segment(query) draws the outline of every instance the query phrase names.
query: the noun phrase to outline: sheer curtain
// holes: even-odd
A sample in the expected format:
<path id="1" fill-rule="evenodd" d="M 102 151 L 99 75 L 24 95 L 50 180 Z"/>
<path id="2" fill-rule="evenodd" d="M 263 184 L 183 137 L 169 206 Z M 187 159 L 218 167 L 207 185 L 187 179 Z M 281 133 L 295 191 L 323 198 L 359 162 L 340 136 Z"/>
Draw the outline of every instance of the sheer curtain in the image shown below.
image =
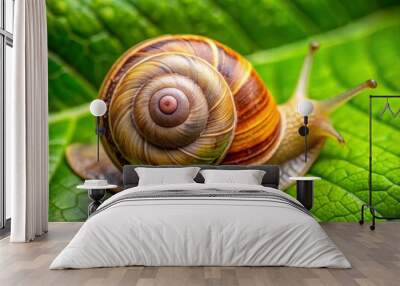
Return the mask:
<path id="1" fill-rule="evenodd" d="M 13 91 L 12 96 L 6 99 L 6 187 L 11 189 L 11 231 L 10 242 L 28 242 L 47 231 L 48 223 L 48 131 L 47 118 L 48 114 L 47 61 L 47 29 L 45 0 L 17 0 L 15 4 L 14 58 L 15 62 L 13 77 Z"/>

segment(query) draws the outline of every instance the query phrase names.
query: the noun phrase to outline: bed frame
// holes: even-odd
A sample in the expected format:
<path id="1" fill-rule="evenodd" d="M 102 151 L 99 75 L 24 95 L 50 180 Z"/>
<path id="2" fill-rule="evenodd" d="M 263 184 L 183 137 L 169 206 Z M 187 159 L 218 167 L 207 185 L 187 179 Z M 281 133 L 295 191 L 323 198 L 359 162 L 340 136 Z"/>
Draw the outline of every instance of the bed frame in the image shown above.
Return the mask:
<path id="1" fill-rule="evenodd" d="M 199 167 L 202 169 L 208 169 L 231 170 L 242 170 L 253 169 L 262 170 L 266 172 L 264 176 L 262 181 L 262 185 L 267 187 L 278 188 L 279 184 L 280 172 L 279 166 L 275 165 L 225 165 L 188 165 Z M 161 166 L 141 165 L 125 165 L 123 168 L 123 188 L 125 189 L 134 187 L 138 185 L 139 178 L 135 170 L 136 167 L 165 168 L 168 167 L 189 167 L 187 166 L 165 165 Z M 203 183 L 204 179 L 200 173 L 195 177 L 195 181 L 199 183 Z"/>

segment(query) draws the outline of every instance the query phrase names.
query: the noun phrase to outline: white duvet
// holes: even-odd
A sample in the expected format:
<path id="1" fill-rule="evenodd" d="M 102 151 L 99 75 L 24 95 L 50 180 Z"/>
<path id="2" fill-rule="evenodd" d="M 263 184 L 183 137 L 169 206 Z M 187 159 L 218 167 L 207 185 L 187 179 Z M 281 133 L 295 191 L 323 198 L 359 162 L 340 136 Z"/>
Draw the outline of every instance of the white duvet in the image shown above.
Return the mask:
<path id="1" fill-rule="evenodd" d="M 207 184 L 180 184 L 161 186 L 145 186 L 132 188 L 115 195 L 103 203 L 99 209 L 104 209 L 88 219 L 68 245 L 51 264 L 50 269 L 108 267 L 134 265 L 157 266 L 270 266 L 315 267 L 350 268 L 350 264 L 341 252 L 330 239 L 314 218 L 290 205 L 256 198 L 196 198 L 157 198 L 128 201 L 123 201 L 113 204 L 116 200 L 133 192 L 173 190 L 204 190 L 204 188 L 214 188 L 218 190 L 264 190 L 282 195 L 296 201 L 279 190 L 253 185 Z"/>

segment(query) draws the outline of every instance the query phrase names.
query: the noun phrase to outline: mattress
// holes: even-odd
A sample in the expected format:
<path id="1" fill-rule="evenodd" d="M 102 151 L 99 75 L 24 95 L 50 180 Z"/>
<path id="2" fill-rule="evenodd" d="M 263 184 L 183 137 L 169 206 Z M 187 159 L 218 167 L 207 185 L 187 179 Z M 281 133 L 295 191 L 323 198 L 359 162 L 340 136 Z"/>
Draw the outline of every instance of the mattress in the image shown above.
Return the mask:
<path id="1" fill-rule="evenodd" d="M 150 266 L 277 266 L 351 268 L 350 263 L 308 211 L 296 200 L 278 189 L 254 185 L 224 184 L 194 184 L 159 185 L 135 187 L 123 191 L 106 200 L 84 224 L 72 240 L 51 264 L 50 269 L 110 267 L 139 265 Z"/>

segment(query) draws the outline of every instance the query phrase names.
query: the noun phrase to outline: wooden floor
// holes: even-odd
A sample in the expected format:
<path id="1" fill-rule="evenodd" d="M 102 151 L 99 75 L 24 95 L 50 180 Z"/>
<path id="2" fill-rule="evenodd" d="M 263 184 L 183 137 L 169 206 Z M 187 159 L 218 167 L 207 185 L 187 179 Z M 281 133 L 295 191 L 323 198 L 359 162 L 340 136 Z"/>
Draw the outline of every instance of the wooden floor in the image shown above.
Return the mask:
<path id="1" fill-rule="evenodd" d="M 7 286 L 27 285 L 31 286 L 40 285 L 67 286 L 84 285 L 138 285 L 142 286 L 165 285 L 169 286 L 190 285 L 224 285 L 228 286 L 241 285 L 249 286 L 274 285 L 379 285 L 400 285 L 400 223 L 379 223 L 375 232 L 371 232 L 367 225 L 361 226 L 355 223 L 326 223 L 322 224 L 324 228 L 351 262 L 354 268 L 348 270 L 332 269 L 311 269 L 280 267 L 138 267 L 108 268 L 81 270 L 48 270 L 48 266 L 81 226 L 81 223 L 51 223 L 48 234 L 32 243 L 26 244 L 10 244 L 7 237 L 0 241 L 0 286 Z"/>

